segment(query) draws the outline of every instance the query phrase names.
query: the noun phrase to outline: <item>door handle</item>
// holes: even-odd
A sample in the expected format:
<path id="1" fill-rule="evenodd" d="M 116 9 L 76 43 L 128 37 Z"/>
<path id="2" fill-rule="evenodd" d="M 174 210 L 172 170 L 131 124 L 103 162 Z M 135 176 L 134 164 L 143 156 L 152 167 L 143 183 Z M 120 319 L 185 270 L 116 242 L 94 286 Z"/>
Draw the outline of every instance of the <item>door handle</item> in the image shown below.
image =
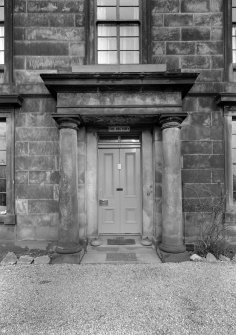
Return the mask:
<path id="1" fill-rule="evenodd" d="M 99 202 L 99 206 L 108 206 L 108 200 L 104 199 L 100 199 Z"/>
<path id="2" fill-rule="evenodd" d="M 116 191 L 123 191 L 123 188 L 116 188 Z"/>

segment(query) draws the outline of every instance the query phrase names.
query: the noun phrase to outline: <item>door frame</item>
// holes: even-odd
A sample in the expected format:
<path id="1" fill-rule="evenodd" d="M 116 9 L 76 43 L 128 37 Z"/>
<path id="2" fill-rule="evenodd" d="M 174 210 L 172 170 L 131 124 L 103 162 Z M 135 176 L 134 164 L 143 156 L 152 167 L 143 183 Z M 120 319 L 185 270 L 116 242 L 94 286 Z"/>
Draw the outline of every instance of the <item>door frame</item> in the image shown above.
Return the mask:
<path id="1" fill-rule="evenodd" d="M 140 182 L 139 191 L 139 195 L 140 203 L 141 208 L 140 213 L 139 233 L 123 233 L 125 232 L 117 233 L 101 233 L 101 224 L 99 221 L 99 192 L 97 192 L 97 202 L 98 234 L 101 235 L 138 235 L 138 236 L 142 234 L 143 222 L 143 210 L 142 212 L 143 204 L 143 199 L 142 192 L 143 188 L 142 183 L 142 155 L 141 136 L 136 134 L 129 133 L 129 137 L 131 141 L 128 140 L 123 142 L 119 141 L 126 135 L 122 134 L 118 134 L 114 135 L 106 134 L 105 138 L 108 140 L 99 141 L 99 137 L 101 138 L 102 136 L 98 134 L 98 144 L 97 148 L 98 152 L 98 156 L 99 158 L 99 150 L 104 149 L 113 149 L 117 150 L 122 149 L 136 149 L 136 148 L 140 149 L 139 156 L 140 171 L 139 176 L 139 184 Z M 99 176 L 99 160 L 98 158 L 97 174 Z M 99 190 L 99 178 L 97 178 L 97 190 Z M 135 139 L 138 142 L 131 142 Z M 119 140 L 111 140 L 115 138 L 115 137 Z"/>

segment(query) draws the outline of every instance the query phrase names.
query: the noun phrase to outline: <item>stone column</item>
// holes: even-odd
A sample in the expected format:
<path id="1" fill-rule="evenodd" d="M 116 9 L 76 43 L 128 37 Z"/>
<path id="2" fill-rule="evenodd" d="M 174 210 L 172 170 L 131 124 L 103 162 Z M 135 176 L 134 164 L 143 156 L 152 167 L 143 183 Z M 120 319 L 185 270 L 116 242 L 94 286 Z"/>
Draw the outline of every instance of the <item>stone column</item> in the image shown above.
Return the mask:
<path id="1" fill-rule="evenodd" d="M 181 153 L 180 130 L 180 125 L 182 121 L 182 117 L 168 117 L 164 116 L 159 119 L 162 125 L 163 147 L 163 164 L 162 187 L 162 213 L 163 217 L 162 234 L 162 242 L 160 246 L 160 249 L 166 252 L 173 253 L 180 253 L 185 251 L 185 246 L 183 242 L 183 226 L 182 203 L 182 193 L 181 170 Z"/>
<path id="2" fill-rule="evenodd" d="M 77 132 L 80 121 L 75 117 L 62 117 L 59 115 L 53 117 L 59 125 L 60 133 L 60 172 L 59 195 L 59 216 L 60 220 L 59 224 L 58 241 L 58 245 L 56 251 L 59 253 L 72 253 L 79 252 L 82 248 L 79 243 L 79 229 L 78 196 L 78 172 L 77 149 Z"/>

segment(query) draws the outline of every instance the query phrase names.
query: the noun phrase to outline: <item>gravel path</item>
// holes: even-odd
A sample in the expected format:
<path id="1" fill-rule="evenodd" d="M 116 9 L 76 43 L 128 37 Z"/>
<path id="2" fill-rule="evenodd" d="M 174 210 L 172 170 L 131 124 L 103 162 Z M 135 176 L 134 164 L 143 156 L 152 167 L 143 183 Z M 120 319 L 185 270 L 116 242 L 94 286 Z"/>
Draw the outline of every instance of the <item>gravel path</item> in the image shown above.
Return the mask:
<path id="1" fill-rule="evenodd" d="M 236 264 L 219 263 L 215 264 L 186 262 L 178 264 L 170 263 L 163 264 L 89 265 L 60 265 L 0 267 L 0 334 L 22 334 L 31 335 L 94 334 L 98 335 L 109 334 L 131 334 L 182 335 L 188 334 L 219 335 L 236 335 Z"/>

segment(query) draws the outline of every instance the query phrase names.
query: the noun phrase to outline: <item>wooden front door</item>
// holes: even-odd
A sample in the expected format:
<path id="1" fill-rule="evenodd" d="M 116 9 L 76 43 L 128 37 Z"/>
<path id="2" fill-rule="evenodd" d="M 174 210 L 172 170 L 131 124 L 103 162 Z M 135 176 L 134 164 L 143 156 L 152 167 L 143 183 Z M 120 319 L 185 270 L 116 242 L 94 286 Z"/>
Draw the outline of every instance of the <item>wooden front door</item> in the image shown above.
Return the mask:
<path id="1" fill-rule="evenodd" d="M 99 192 L 98 199 L 99 229 L 99 233 L 112 234 L 123 234 L 128 233 L 135 234 L 141 232 L 141 207 L 140 184 L 140 148 L 113 148 L 109 149 L 99 149 L 99 173 L 98 188 Z"/>

